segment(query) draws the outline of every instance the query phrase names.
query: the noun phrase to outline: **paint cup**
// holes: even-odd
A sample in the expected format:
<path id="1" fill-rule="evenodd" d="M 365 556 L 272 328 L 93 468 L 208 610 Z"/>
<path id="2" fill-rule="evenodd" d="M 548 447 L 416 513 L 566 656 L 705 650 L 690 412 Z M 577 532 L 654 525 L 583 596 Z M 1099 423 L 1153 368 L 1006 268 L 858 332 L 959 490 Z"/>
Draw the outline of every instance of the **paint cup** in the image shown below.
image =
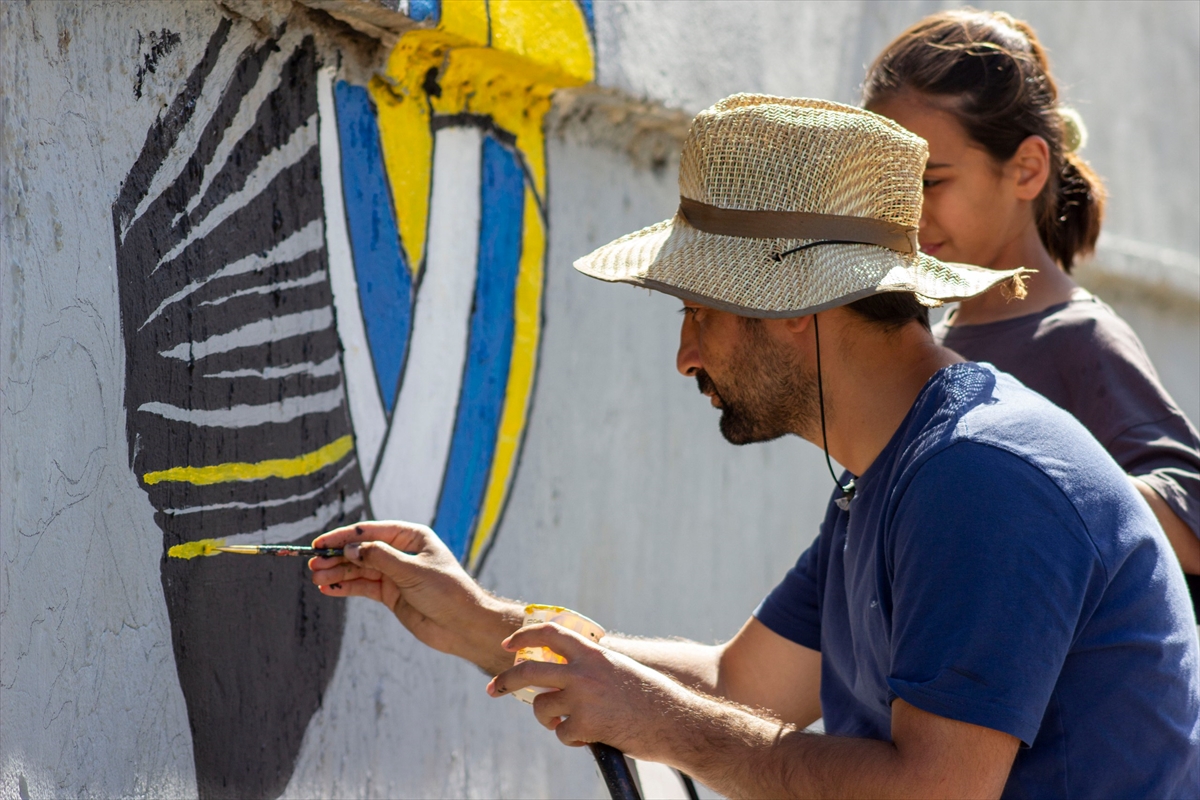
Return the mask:
<path id="1" fill-rule="evenodd" d="M 552 622 L 597 642 L 605 635 L 605 630 L 591 619 L 563 607 L 532 604 L 525 607 L 522 627 L 547 622 Z M 566 659 L 546 647 L 529 647 L 518 650 L 513 665 L 528 661 L 536 661 L 560 664 L 568 663 Z M 525 687 L 513 693 L 515 698 L 531 704 L 538 694 L 555 690 L 541 687 Z"/>

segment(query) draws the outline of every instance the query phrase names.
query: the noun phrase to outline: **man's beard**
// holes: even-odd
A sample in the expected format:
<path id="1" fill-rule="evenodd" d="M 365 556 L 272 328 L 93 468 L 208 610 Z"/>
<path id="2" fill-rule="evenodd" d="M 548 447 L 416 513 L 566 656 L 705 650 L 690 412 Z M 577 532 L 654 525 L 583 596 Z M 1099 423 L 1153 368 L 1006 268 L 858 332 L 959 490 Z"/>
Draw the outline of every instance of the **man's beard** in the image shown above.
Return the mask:
<path id="1" fill-rule="evenodd" d="M 789 433 L 796 433 L 808 439 L 818 429 L 820 411 L 816 376 L 802 368 L 791 351 L 773 342 L 762 330 L 759 320 L 746 320 L 748 335 L 744 344 L 734 356 L 719 389 L 703 368 L 695 374 L 701 393 L 714 394 L 720 401 L 722 414 L 719 425 L 722 434 L 731 444 L 740 445 L 773 440 Z"/>

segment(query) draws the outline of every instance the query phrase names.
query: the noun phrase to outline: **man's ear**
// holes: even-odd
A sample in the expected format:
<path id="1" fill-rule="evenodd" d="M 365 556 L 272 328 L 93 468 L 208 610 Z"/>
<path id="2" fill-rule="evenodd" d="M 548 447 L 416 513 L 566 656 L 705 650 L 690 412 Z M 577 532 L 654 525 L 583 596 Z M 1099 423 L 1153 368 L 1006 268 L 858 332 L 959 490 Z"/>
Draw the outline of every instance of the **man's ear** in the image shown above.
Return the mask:
<path id="1" fill-rule="evenodd" d="M 1050 175 L 1050 151 L 1046 140 L 1040 136 L 1030 135 L 1021 143 L 1008 163 L 1009 168 L 1015 180 L 1015 195 L 1018 200 L 1032 201 L 1040 195 Z"/>
<path id="2" fill-rule="evenodd" d="M 795 334 L 799 334 L 805 332 L 810 326 L 814 315 L 805 315 L 805 316 L 789 318 L 783 320 L 784 324 L 788 331 Z"/>

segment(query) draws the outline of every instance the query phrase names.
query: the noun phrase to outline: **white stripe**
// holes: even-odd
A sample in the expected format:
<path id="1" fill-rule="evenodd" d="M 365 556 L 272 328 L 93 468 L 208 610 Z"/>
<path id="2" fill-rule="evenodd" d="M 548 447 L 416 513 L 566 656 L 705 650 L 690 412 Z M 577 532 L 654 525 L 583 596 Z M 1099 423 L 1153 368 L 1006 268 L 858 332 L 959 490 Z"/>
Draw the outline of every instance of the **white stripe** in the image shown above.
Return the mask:
<path id="1" fill-rule="evenodd" d="M 201 302 L 199 306 L 206 306 L 219 305 L 236 298 L 256 294 L 267 294 L 317 284 L 325 280 L 327 276 L 326 270 L 318 270 L 312 274 L 292 280 L 258 286 L 245 289 L 217 298 Z"/>
<path id="2" fill-rule="evenodd" d="M 363 465 L 363 475 L 368 477 L 372 474 L 386 430 L 387 421 L 365 332 L 348 233 L 341 180 L 339 138 L 333 92 L 334 68 L 326 67 L 318 71 L 318 98 L 322 184 L 324 200 L 326 244 L 338 333 L 342 345 L 346 388 L 358 455 Z"/>
<path id="3" fill-rule="evenodd" d="M 284 144 L 263 156 L 248 177 L 242 189 L 227 197 L 161 259 L 152 272 L 175 258 L 195 241 L 204 238 L 229 217 L 241 209 L 256 197 L 281 173 L 300 161 L 317 143 L 317 114 L 314 114 L 292 133 Z"/>
<path id="4" fill-rule="evenodd" d="M 204 375 L 205 378 L 233 378 L 254 377 L 269 380 L 285 377 L 296 374 L 306 374 L 316 377 L 324 377 L 338 374 L 341 369 L 338 356 L 334 355 L 320 364 L 308 362 L 281 367 L 265 367 L 261 370 L 249 369 L 228 370 Z"/>
<path id="5" fill-rule="evenodd" d="M 200 137 L 220 103 L 223 93 L 236 67 L 241 53 L 247 45 L 255 44 L 257 35 L 252 26 L 235 26 L 231 30 L 215 66 L 205 82 L 206 88 L 195 100 L 197 107 L 151 181 L 147 193 L 139 202 L 128 223 L 121 232 L 122 242 L 131 226 L 166 189 L 176 181 L 192 157 Z M 296 33 L 289 32 L 280 41 L 279 45 L 289 51 L 299 39 L 300 28 L 296 27 Z"/>
<path id="6" fill-rule="evenodd" d="M 219 334 L 199 342 L 184 342 L 168 350 L 159 352 L 161 356 L 183 360 L 198 360 L 213 354 L 225 352 L 240 348 L 254 346 L 327 329 L 333 322 L 332 312 L 329 306 L 302 312 L 259 320 L 227 333 Z"/>
<path id="7" fill-rule="evenodd" d="M 284 398 L 280 401 L 259 405 L 236 405 L 226 409 L 186 409 L 156 401 L 143 404 L 138 410 L 160 416 L 164 418 L 204 427 L 247 428 L 269 423 L 283 423 L 307 414 L 324 413 L 338 408 L 343 402 L 343 390 L 339 387 L 319 394 Z"/>
<path id="8" fill-rule="evenodd" d="M 403 383 L 379 468 L 371 489 L 372 512 L 375 516 L 429 524 L 434 515 L 453 433 L 466 352 L 477 265 L 480 213 L 482 134 L 478 128 L 443 128 L 435 138 L 427 259 L 415 306 L 411 344 Z"/>
<path id="9" fill-rule="evenodd" d="M 314 515 L 292 522 L 280 523 L 256 532 L 232 535 L 225 538 L 225 544 L 230 545 L 284 543 L 325 531 L 330 523 L 342 514 L 350 514 L 363 506 L 363 495 L 359 491 L 339 501 L 318 508 Z"/>
<path id="10" fill-rule="evenodd" d="M 275 507 L 314 498 L 334 485 L 358 462 L 352 458 L 338 473 L 322 486 L 309 492 L 280 499 L 268 500 L 255 503 L 237 502 L 231 502 L 181 508 L 173 508 L 163 509 L 163 513 L 170 515 L 178 516 L 200 512 L 231 509 L 254 509 Z"/>
<path id="11" fill-rule="evenodd" d="M 264 254 L 252 254 L 222 268 L 202 279 L 191 283 L 162 301 L 159 305 L 139 327 L 139 331 L 160 315 L 168 306 L 189 296 L 212 281 L 257 271 L 276 264 L 291 262 L 309 253 L 320 249 L 324 243 L 322 233 L 322 223 L 320 219 L 312 221 L 277 244 Z"/>
<path id="12" fill-rule="evenodd" d="M 253 127 L 257 121 L 259 109 L 270 93 L 278 87 L 282 79 L 282 69 L 286 60 L 291 57 L 294 46 L 300 35 L 289 30 L 280 42 L 277 49 L 268 56 L 263 65 L 256 83 L 243 97 L 236 113 L 223 133 L 220 141 L 203 173 L 202 183 L 183 211 L 176 215 L 171 224 L 172 228 L 184 214 L 190 214 L 201 201 L 214 179 L 221 171 L 234 147 Z M 286 46 L 283 41 L 291 39 Z"/>

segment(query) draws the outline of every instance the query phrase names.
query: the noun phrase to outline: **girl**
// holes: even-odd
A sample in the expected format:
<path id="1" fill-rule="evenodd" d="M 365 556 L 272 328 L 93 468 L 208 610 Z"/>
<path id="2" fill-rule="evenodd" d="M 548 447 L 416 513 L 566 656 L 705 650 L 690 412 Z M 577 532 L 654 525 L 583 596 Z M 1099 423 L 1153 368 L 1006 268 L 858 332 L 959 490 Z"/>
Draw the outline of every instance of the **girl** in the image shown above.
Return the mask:
<path id="1" fill-rule="evenodd" d="M 1086 135 L 1077 114 L 1061 106 L 1044 50 L 1030 26 L 1006 14 L 963 9 L 933 14 L 905 31 L 878 56 L 864 81 L 864 107 L 891 118 L 928 141 L 929 151 L 919 235 L 922 250 L 941 259 L 1003 269 L 1025 266 L 1037 271 L 1024 286 L 1008 286 L 964 302 L 934 329 L 937 339 L 966 358 L 993 363 L 1075 415 L 1121 465 L 1162 524 L 1188 578 L 1195 606 L 1200 596 L 1200 436 L 1163 387 L 1136 334 L 1108 306 L 1078 286 L 1069 275 L 1078 258 L 1092 252 L 1100 231 L 1105 194 L 1101 181 L 1077 152 Z"/>

